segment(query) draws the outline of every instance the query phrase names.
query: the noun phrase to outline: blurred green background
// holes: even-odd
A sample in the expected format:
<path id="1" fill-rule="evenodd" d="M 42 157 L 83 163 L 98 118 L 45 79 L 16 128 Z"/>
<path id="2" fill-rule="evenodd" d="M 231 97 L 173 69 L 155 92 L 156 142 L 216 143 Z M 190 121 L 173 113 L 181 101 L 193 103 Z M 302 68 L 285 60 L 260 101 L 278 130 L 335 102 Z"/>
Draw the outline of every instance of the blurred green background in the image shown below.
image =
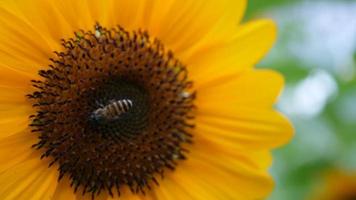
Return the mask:
<path id="1" fill-rule="evenodd" d="M 275 159 L 271 171 L 276 181 L 276 187 L 269 200 L 305 200 L 320 185 L 323 180 L 322 174 L 329 169 L 339 169 L 347 171 L 356 170 L 356 63 L 356 0 L 249 0 L 245 21 L 260 18 L 272 18 L 277 22 L 279 29 L 278 41 L 272 50 L 258 66 L 272 68 L 279 71 L 285 76 L 286 86 L 277 107 L 292 120 L 296 130 L 295 136 L 290 144 L 274 151 Z"/>

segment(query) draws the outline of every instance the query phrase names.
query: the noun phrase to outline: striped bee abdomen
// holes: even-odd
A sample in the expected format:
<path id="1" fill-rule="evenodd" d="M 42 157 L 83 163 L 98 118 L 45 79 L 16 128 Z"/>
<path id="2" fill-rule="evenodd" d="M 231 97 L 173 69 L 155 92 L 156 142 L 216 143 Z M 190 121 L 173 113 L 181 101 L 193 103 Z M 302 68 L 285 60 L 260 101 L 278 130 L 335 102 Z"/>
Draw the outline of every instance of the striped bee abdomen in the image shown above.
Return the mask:
<path id="1" fill-rule="evenodd" d="M 132 108 L 133 104 L 132 100 L 128 99 L 121 99 L 123 100 L 113 101 L 112 101 L 107 105 L 97 109 L 92 113 L 92 118 L 96 120 L 105 120 L 110 121 L 118 119 L 122 114 L 126 113 Z"/>

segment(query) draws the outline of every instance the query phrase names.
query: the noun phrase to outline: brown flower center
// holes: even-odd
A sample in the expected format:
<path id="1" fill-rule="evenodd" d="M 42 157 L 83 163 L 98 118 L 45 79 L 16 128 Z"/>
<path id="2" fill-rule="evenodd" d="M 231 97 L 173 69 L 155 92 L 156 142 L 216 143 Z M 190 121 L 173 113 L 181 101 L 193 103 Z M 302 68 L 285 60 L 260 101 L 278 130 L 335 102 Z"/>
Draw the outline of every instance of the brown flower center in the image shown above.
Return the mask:
<path id="1" fill-rule="evenodd" d="M 42 80 L 33 80 L 33 85 L 37 90 L 28 95 L 38 112 L 31 116 L 33 132 L 39 135 L 39 142 L 32 146 L 43 151 L 42 157 L 50 157 L 52 161 L 50 166 L 56 163 L 59 167 L 59 181 L 64 176 L 68 176 L 75 191 L 80 187 L 84 193 L 90 193 L 94 196 L 102 191 L 107 191 L 111 196 L 115 187 L 119 195 L 121 186 L 127 185 L 133 193 L 144 193 L 146 188 L 150 190 L 152 183 L 159 184 L 155 177 L 158 173 L 163 176 L 165 168 L 174 170 L 179 160 L 185 159 L 185 152 L 184 143 L 192 143 L 191 133 L 194 107 L 193 102 L 196 93 L 192 89 L 192 82 L 188 80 L 186 67 L 176 59 L 170 51 L 166 51 L 158 40 L 151 40 L 146 32 L 128 32 L 120 27 L 108 30 L 96 24 L 95 32 L 87 31 L 77 32 L 75 37 L 68 40 L 63 40 L 64 51 L 56 53 L 48 70 L 39 70 Z"/>

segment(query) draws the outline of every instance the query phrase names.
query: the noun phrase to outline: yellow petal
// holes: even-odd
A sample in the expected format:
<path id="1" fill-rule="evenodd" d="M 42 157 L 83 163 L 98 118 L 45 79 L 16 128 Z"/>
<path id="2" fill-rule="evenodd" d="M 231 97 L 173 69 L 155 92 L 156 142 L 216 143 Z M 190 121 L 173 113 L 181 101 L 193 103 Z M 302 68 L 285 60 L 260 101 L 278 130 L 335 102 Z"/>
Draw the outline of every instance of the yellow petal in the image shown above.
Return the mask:
<path id="1" fill-rule="evenodd" d="M 250 160 L 254 161 L 255 165 L 256 163 L 257 168 L 262 169 L 265 171 L 271 167 L 273 159 L 272 154 L 270 151 L 262 150 L 261 151 L 255 150 L 255 151 L 251 152 L 253 151 L 248 152 L 248 157 L 249 155 Z"/>
<path id="2" fill-rule="evenodd" d="M 1 138 L 0 141 L 0 156 L 1 160 L 0 165 L 0 173 L 12 167 L 17 164 L 22 162 L 27 159 L 31 157 L 35 157 L 39 158 L 40 156 L 39 152 L 37 152 L 32 148 L 30 147 L 34 144 L 37 143 L 37 136 L 29 131 L 30 130 L 24 130 L 21 132 L 17 133 L 10 136 Z"/>
<path id="3" fill-rule="evenodd" d="M 107 25 L 114 26 L 118 24 L 129 30 L 134 30 L 141 29 L 148 30 L 151 35 L 160 39 L 167 48 L 173 50 L 173 52 L 181 56 L 190 49 L 202 48 L 210 43 L 212 38 L 216 41 L 225 40 L 230 30 L 235 29 L 244 12 L 246 5 L 246 0 L 224 0 L 217 2 L 213 0 L 200 0 L 190 1 L 168 0 L 155 0 L 151 1 L 143 0 L 134 0 L 130 1 L 112 1 L 110 6 L 102 6 L 103 10 L 96 9 L 95 15 L 99 16 L 99 12 L 106 16 L 108 12 Z M 92 3 L 90 7 L 94 7 L 96 3 Z M 107 10 L 104 8 L 110 8 Z M 103 22 L 105 26 L 105 20 Z"/>
<path id="4" fill-rule="evenodd" d="M 156 188 L 155 189 L 154 191 L 156 196 L 158 200 L 175 200 L 188 199 L 193 200 L 191 196 L 178 184 L 173 179 L 169 177 L 166 177 L 162 180 L 160 180 L 160 186 Z"/>
<path id="5" fill-rule="evenodd" d="M 25 88 L 30 87 L 30 80 L 35 78 L 37 76 L 35 75 L 30 75 L 25 73 L 21 71 L 16 70 L 13 68 L 11 68 L 3 64 L 0 64 L 0 88 L 1 86 L 6 87 L 21 87 Z"/>
<path id="6" fill-rule="evenodd" d="M 0 125 L 2 128 L 0 134 L 0 138 L 8 136 L 23 130 L 27 128 L 30 121 L 29 116 L 32 111 L 31 104 L 29 100 L 24 96 L 30 93 L 30 87 L 26 87 L 20 86 L 16 87 L 16 83 L 12 86 L 0 86 Z"/>
<path id="7" fill-rule="evenodd" d="M 192 153 L 191 162 L 195 162 L 190 170 L 192 177 L 195 173 L 197 175 L 196 179 L 200 178 L 206 182 L 214 185 L 218 189 L 232 199 L 259 199 L 267 196 L 273 187 L 273 182 L 266 169 L 257 170 L 245 164 L 234 157 L 224 156 L 224 152 L 217 152 L 213 153 L 214 148 L 209 151 L 195 151 L 198 154 Z M 198 174 L 201 169 L 204 169 L 202 173 Z M 256 159 L 251 156 L 250 160 Z"/>
<path id="8" fill-rule="evenodd" d="M 213 137 L 210 137 L 208 133 L 204 134 L 206 132 L 202 132 L 199 134 L 195 133 L 194 140 L 195 146 L 194 144 L 191 151 L 200 151 L 206 154 L 216 155 L 218 157 L 222 159 L 225 158 L 231 158 L 240 162 L 240 164 L 252 169 L 259 171 L 264 172 L 271 166 L 272 162 L 272 157 L 270 153 L 270 149 L 261 149 L 247 148 L 240 144 L 235 141 L 227 142 L 225 140 L 217 139 Z"/>
<path id="9" fill-rule="evenodd" d="M 42 58 L 49 59 L 53 50 L 60 50 L 59 39 L 73 37 L 73 32 L 80 29 L 91 30 L 96 22 L 100 22 L 105 26 L 111 27 L 120 25 L 129 30 L 138 29 L 148 30 L 151 35 L 160 39 L 167 48 L 171 50 L 181 58 L 186 57 L 188 50 L 195 51 L 225 40 L 232 37 L 230 31 L 235 29 L 243 14 L 246 4 L 246 0 L 222 0 L 218 2 L 211 0 L 181 1 L 175 0 L 157 0 L 153 1 L 139 0 L 128 1 L 96 0 L 91 1 L 85 0 L 72 1 L 68 0 L 58 1 L 34 0 L 19 0 L 17 1 L 4 1 L 1 6 L 0 20 L 7 25 L 3 27 L 4 37 L 0 39 L 4 44 L 2 49 L 9 49 L 12 53 L 8 55 L 3 53 L 2 57 L 6 57 L 7 63 L 24 70 L 25 66 L 36 67 L 48 63 Z M 24 57 L 24 61 L 30 63 L 22 63 L 16 62 L 18 57 Z M 26 30 L 26 34 L 18 35 L 24 33 L 23 26 Z"/>
<path id="10" fill-rule="evenodd" d="M 202 49 L 200 42 L 205 43 L 210 36 L 214 33 L 215 40 L 219 41 L 225 38 L 227 32 L 236 27 L 245 9 L 246 0 L 224 0 L 217 2 L 213 0 L 177 1 L 161 1 L 156 1 L 153 7 L 155 8 L 149 22 L 150 26 L 147 27 L 151 34 L 162 40 L 165 45 L 180 57 L 181 54 L 198 44 Z M 160 4 L 166 4 L 162 6 L 162 8 Z"/>
<path id="11" fill-rule="evenodd" d="M 128 200 L 157 200 L 160 198 L 156 198 L 154 194 L 154 192 L 158 187 L 155 185 L 154 184 L 153 190 L 145 191 L 147 193 L 143 194 L 132 194 L 132 193 L 128 187 L 124 186 L 120 188 L 120 196 L 117 195 L 117 193 L 116 188 L 114 191 L 113 189 L 114 197 L 109 196 L 108 199 L 109 200 L 119 200 L 123 199 Z"/>
<path id="12" fill-rule="evenodd" d="M 68 177 L 64 176 L 66 177 L 63 177 L 58 184 L 56 189 L 53 195 L 53 196 L 52 200 L 76 200 L 76 195 L 75 197 L 74 191 L 70 186 L 70 182 Z"/>
<path id="13" fill-rule="evenodd" d="M 125 199 L 130 200 L 143 200 L 141 197 L 133 194 L 128 196 L 124 199 L 127 200 Z M 120 196 L 121 197 L 116 197 L 118 196 L 114 197 L 109 197 L 108 200 L 119 200 L 124 198 Z"/>
<path id="14" fill-rule="evenodd" d="M 215 142 L 226 146 L 230 148 L 241 148 L 264 149 L 274 148 L 286 143 L 291 137 L 293 133 L 293 127 L 287 119 L 277 112 L 271 110 L 243 109 L 233 108 L 228 112 L 225 110 L 227 114 L 221 113 L 213 113 L 213 111 L 209 114 L 201 115 L 197 116 L 196 127 L 195 132 Z"/>
<path id="15" fill-rule="evenodd" d="M 207 182 L 211 182 L 214 180 L 221 180 L 215 184 L 219 184 L 221 190 L 227 189 L 224 191 L 232 199 L 258 199 L 266 196 L 271 190 L 273 186 L 272 180 L 267 171 L 271 163 L 267 166 L 263 166 L 260 159 L 267 160 L 271 157 L 267 151 L 262 152 L 254 150 L 242 152 L 235 152 L 229 151 L 226 147 L 218 148 L 214 145 L 207 148 L 207 146 L 200 146 L 200 141 L 196 141 L 196 147 L 193 147 L 191 155 L 192 163 L 192 167 L 194 167 L 197 172 L 200 169 L 207 169 L 206 175 L 201 173 L 202 177 L 206 176 Z M 192 173 L 194 173 L 194 169 L 192 169 Z M 211 176 L 207 175 L 209 174 L 214 174 Z M 260 155 L 257 157 L 253 156 Z"/>
<path id="16" fill-rule="evenodd" d="M 28 116 L 22 116 L 24 117 L 19 116 L 21 117 L 16 117 L 8 119 L 1 119 L 0 122 L 1 131 L 0 135 L 0 139 L 7 137 L 20 132 L 20 131 L 25 130 L 30 122 Z"/>
<path id="17" fill-rule="evenodd" d="M 12 103 L 13 104 L 0 104 L 0 123 L 5 124 L 9 124 L 0 131 L 0 137 L 10 135 L 11 131 L 13 133 L 18 131 L 16 130 L 21 130 L 20 127 L 16 127 L 11 125 L 17 124 L 21 124 L 24 123 L 29 120 L 29 116 L 33 113 L 33 109 L 30 104 L 21 104 L 17 105 Z"/>
<path id="18" fill-rule="evenodd" d="M 25 21 L 15 14 L 10 12 L 4 7 L 0 5 L 0 23 L 2 24 L 2 28 L 0 30 L 0 45 L 1 71 L 7 70 L 4 68 L 8 68 L 12 69 L 11 73 L 19 71 L 19 77 L 26 75 L 26 76 L 31 77 L 35 77 L 39 68 L 47 65 L 49 56 L 50 56 L 52 51 L 48 44 L 38 31 L 40 31 L 33 28 L 29 23 Z M 9 80 L 9 77 L 4 79 Z M 18 82 L 23 84 L 23 81 Z M 18 78 L 14 78 L 15 80 Z"/>
<path id="19" fill-rule="evenodd" d="M 225 42 L 221 42 L 208 48 L 202 49 L 191 55 L 191 57 L 185 60 L 189 68 L 189 72 L 192 79 L 196 82 L 196 86 L 199 87 L 207 82 L 221 77 L 221 76 L 233 74 L 252 67 L 255 64 L 263 57 L 272 46 L 276 37 L 276 28 L 274 22 L 270 20 L 259 20 L 257 21 L 250 22 L 239 27 L 236 32 L 231 38 L 233 38 Z"/>
<path id="20" fill-rule="evenodd" d="M 81 189 L 82 188 L 79 188 L 75 195 L 77 200 L 92 200 L 93 198 L 92 199 L 92 194 L 90 193 L 85 193 L 83 196 L 83 193 Z M 99 194 L 100 195 L 95 195 L 95 200 L 107 200 L 109 195 L 108 194 L 106 191 L 104 191 Z"/>
<path id="21" fill-rule="evenodd" d="M 250 70 L 219 78 L 206 83 L 204 87 L 198 88 L 197 104 L 200 112 L 206 109 L 214 109 L 217 111 L 225 107 L 227 111 L 229 108 L 237 107 L 270 108 L 276 101 L 284 84 L 283 76 L 273 71 L 267 70 Z"/>
<path id="22" fill-rule="evenodd" d="M 13 88 L 14 92 L 9 92 L 8 90 L 8 93 L 0 94 L 0 120 L 5 119 L 9 119 L 13 117 L 17 117 L 24 116 L 29 117 L 32 112 L 33 114 L 33 108 L 30 101 L 27 100 L 25 96 L 26 94 L 23 89 L 19 89 Z M 14 97 L 13 101 L 10 100 L 12 99 L 6 99 L 6 97 L 12 97 L 10 96 Z M 2 91 L 5 91 L 5 88 L 1 88 Z M 17 93 L 15 91 L 21 91 Z"/>
<path id="23" fill-rule="evenodd" d="M 61 12 L 59 11 L 57 7 L 53 6 L 54 1 L 36 0 L 31 1 L 25 0 L 20 0 L 16 1 L 6 1 L 2 7 L 10 13 L 11 13 L 17 17 L 17 22 L 22 24 L 26 24 L 34 30 L 25 36 L 27 37 L 38 36 L 34 38 L 44 39 L 39 41 L 33 40 L 38 45 L 45 44 L 49 45 L 45 48 L 40 48 L 40 50 L 46 49 L 50 48 L 52 51 L 43 51 L 44 54 L 49 54 L 55 49 L 58 49 L 59 43 L 61 38 L 66 38 L 73 35 L 73 28 L 86 28 L 84 27 L 71 27 L 68 21 L 63 17 Z M 85 13 L 89 14 L 84 4 L 82 10 L 76 10 L 77 14 L 82 14 L 81 11 L 85 9 Z M 77 15 L 77 20 L 81 21 L 86 20 L 85 16 Z M 32 34 L 37 30 L 37 36 Z M 68 4 L 67 10 L 71 9 Z M 4 18 L 3 21 L 7 21 Z M 8 18 L 7 20 L 11 22 Z"/>
<path id="24" fill-rule="evenodd" d="M 20 104 L 29 103 L 29 101 L 26 97 L 25 95 L 29 94 L 31 90 L 28 86 L 28 88 L 18 87 L 16 89 L 16 85 L 13 87 L 1 86 L 0 84 L 0 104 Z"/>
<path id="25" fill-rule="evenodd" d="M 253 148 L 269 148 L 278 146 L 287 142 L 290 138 L 293 132 L 293 128 L 287 119 L 277 112 L 273 110 L 272 106 L 280 92 L 283 82 L 282 77 L 277 73 L 266 70 L 259 70 L 255 71 L 251 70 L 210 82 L 206 87 L 201 88 L 198 92 L 197 104 L 198 106 L 196 122 L 197 125 L 196 132 L 204 137 L 210 138 L 216 142 L 238 148 L 244 147 Z"/>
<path id="26" fill-rule="evenodd" d="M 157 192 L 167 197 L 171 194 L 178 194 L 170 199 L 206 199 L 210 200 L 217 199 L 231 199 L 236 200 L 257 199 L 265 196 L 271 189 L 273 185 L 271 179 L 267 174 L 267 172 L 261 172 L 245 166 L 238 161 L 238 159 L 224 157 L 223 153 L 216 152 L 212 154 L 198 150 L 193 147 L 188 159 L 188 160 L 181 162 L 175 171 L 169 174 L 166 178 L 161 181 L 161 187 L 157 189 Z"/>
<path id="27" fill-rule="evenodd" d="M 54 191 L 57 185 L 57 174 L 56 169 L 47 167 L 47 163 L 43 161 L 39 160 L 39 158 L 35 158 L 30 160 L 25 161 L 0 174 L 0 198 L 5 200 L 16 199 L 26 199 L 30 200 L 47 199 L 51 199 Z"/>
<path id="28" fill-rule="evenodd" d="M 103 10 L 101 11 L 102 13 L 107 12 L 108 16 L 108 20 L 107 25 L 113 27 L 119 25 L 123 27 L 128 30 L 132 30 L 140 28 L 145 30 L 145 27 L 140 26 L 142 25 L 143 17 L 147 19 L 147 15 L 151 15 L 152 12 L 151 7 L 155 2 L 155 1 L 138 0 L 126 1 L 120 1 L 122 0 L 117 1 L 113 0 L 115 1 L 110 1 L 110 5 L 108 10 Z M 97 2 L 100 4 L 101 0 Z"/>
<path id="29" fill-rule="evenodd" d="M 53 195 L 53 200 L 90 200 L 93 198 L 92 197 L 91 193 L 86 193 L 88 194 L 83 195 L 81 189 L 80 191 L 80 187 L 76 193 L 74 193 L 74 189 L 70 186 L 71 182 L 69 178 L 66 176 L 64 176 L 63 179 L 61 179 Z M 104 200 L 108 199 L 108 194 L 105 192 L 107 191 L 104 191 L 98 196 L 95 195 L 95 199 L 98 200 Z"/>

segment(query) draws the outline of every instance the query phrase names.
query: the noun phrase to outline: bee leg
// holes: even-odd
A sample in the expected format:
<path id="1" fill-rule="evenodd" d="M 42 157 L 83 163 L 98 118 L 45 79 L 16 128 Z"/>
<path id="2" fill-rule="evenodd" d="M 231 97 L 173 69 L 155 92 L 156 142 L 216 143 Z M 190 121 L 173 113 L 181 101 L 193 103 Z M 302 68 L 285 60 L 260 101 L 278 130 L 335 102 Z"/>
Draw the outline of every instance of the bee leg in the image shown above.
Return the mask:
<path id="1" fill-rule="evenodd" d="M 103 108 L 105 106 L 97 100 L 96 99 L 95 104 L 101 108 Z"/>

